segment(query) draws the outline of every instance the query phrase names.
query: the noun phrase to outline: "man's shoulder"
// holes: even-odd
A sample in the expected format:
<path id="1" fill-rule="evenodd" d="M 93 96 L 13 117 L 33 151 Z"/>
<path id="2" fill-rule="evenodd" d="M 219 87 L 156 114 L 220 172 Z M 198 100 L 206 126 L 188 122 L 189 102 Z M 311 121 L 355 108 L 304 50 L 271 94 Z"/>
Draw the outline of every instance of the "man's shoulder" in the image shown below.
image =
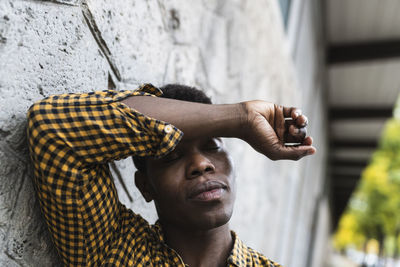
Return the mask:
<path id="1" fill-rule="evenodd" d="M 276 263 L 268 258 L 264 255 L 247 246 L 237 237 L 236 233 L 232 231 L 232 235 L 234 239 L 234 246 L 231 253 L 230 257 L 228 258 L 228 262 L 231 263 L 231 266 L 255 266 L 276 267 L 282 267 L 281 265 Z"/>
<path id="2" fill-rule="evenodd" d="M 256 251 L 251 248 L 248 248 L 252 256 L 253 262 L 255 266 L 259 266 L 278 267 L 282 267 L 281 265 L 271 260 L 261 253 Z"/>

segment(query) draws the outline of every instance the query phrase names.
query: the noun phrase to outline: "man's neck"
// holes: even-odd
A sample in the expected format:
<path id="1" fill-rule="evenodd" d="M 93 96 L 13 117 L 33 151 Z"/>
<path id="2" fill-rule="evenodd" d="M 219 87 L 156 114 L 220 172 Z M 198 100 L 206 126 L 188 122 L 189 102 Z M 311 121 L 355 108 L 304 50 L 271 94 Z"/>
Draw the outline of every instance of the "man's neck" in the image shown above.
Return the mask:
<path id="1" fill-rule="evenodd" d="M 201 230 L 194 231 L 177 227 L 171 225 L 163 224 L 162 226 L 167 245 L 175 250 L 181 257 L 185 263 L 191 267 L 201 267 L 199 266 L 215 267 L 226 266 L 227 259 L 233 247 L 233 240 L 228 224 L 208 230 Z"/>

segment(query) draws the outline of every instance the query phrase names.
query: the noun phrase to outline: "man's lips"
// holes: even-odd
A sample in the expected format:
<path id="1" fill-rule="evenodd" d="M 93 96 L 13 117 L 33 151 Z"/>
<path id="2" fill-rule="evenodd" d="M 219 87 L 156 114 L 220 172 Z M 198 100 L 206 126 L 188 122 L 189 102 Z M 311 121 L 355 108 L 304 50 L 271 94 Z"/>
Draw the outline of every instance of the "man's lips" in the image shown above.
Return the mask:
<path id="1" fill-rule="evenodd" d="M 220 181 L 212 180 L 211 180 L 195 185 L 189 192 L 188 198 L 193 200 L 208 201 L 219 199 L 222 195 L 223 191 L 227 189 L 227 185 L 224 183 Z"/>

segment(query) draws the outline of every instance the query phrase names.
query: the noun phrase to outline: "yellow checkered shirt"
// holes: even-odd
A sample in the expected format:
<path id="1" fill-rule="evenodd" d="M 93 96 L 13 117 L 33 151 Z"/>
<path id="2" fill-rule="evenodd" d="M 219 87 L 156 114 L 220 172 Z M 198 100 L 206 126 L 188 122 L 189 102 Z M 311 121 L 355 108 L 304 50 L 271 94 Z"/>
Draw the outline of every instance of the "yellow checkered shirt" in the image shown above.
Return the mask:
<path id="1" fill-rule="evenodd" d="M 167 123 L 145 116 L 120 102 L 127 97 L 141 95 L 161 96 L 161 91 L 148 83 L 134 91 L 116 91 L 112 90 L 80 94 L 67 94 L 51 96 L 32 105 L 28 113 L 28 133 L 29 147 L 34 169 L 34 183 L 43 213 L 48 225 L 52 238 L 65 265 L 72 266 L 184 266 L 183 260 L 176 252 L 165 244 L 159 223 L 152 225 L 119 202 L 117 192 L 107 162 L 133 156 L 151 156 L 160 157 L 172 151 L 182 136 L 182 131 L 171 125 L 174 131 L 164 131 Z M 279 266 L 243 244 L 232 231 L 235 240 L 233 249 L 227 261 L 227 266 Z"/>

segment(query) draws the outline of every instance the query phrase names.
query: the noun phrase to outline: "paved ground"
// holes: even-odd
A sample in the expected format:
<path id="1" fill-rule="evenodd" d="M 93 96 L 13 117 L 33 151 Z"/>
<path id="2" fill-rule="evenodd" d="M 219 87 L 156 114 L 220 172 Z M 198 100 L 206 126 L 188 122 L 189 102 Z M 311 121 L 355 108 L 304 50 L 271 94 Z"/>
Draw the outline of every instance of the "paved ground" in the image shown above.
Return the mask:
<path id="1" fill-rule="evenodd" d="M 327 262 L 325 266 L 326 267 L 357 267 L 359 266 L 347 258 L 339 254 L 332 253 Z"/>

